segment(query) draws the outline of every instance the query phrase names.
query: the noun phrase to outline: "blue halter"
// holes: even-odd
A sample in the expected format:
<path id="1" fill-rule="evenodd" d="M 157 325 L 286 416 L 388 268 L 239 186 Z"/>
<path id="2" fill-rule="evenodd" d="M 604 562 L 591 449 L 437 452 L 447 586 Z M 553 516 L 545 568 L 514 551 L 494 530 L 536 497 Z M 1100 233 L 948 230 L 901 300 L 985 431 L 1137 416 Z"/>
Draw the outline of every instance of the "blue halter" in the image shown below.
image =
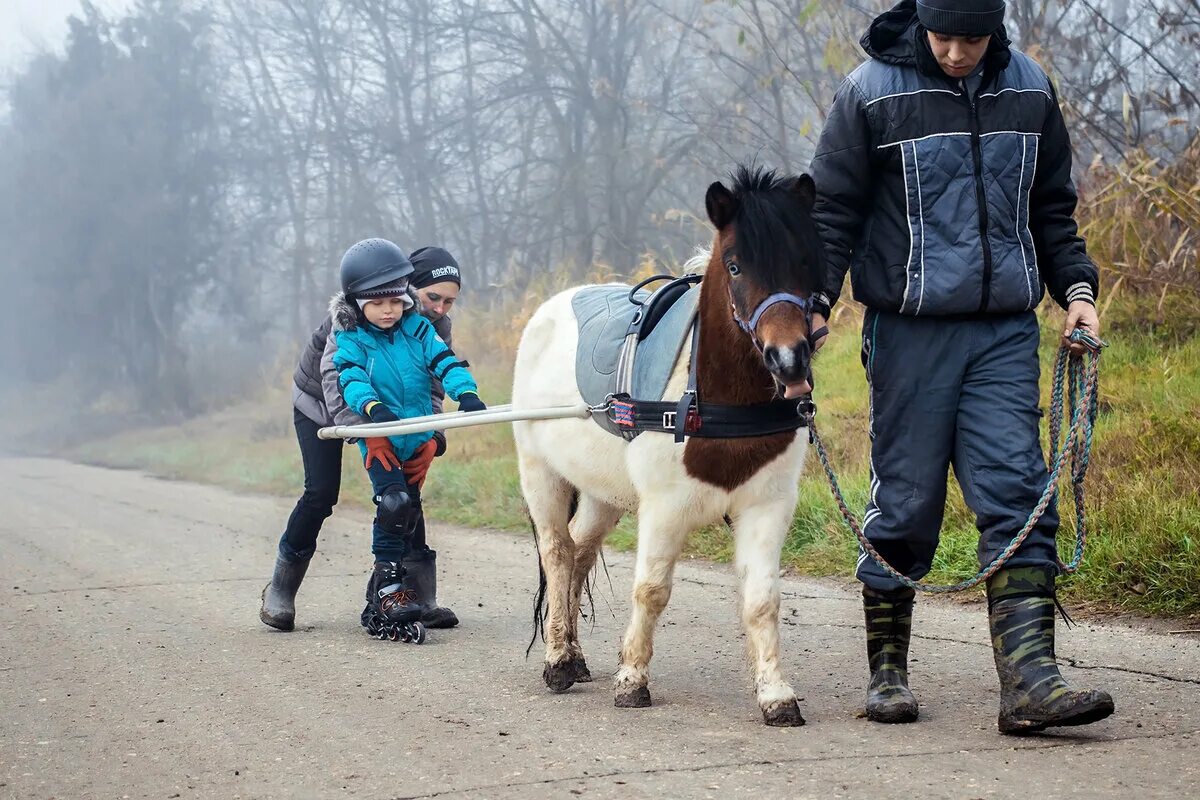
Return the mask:
<path id="1" fill-rule="evenodd" d="M 742 319 L 739 314 L 733 296 L 732 284 L 726 286 L 729 294 L 733 318 L 741 329 L 750 336 L 756 348 L 761 352 L 763 348 L 756 332 L 757 325 L 767 310 L 776 304 L 785 303 L 796 306 L 804 312 L 806 323 L 809 329 L 808 344 L 814 351 L 817 341 L 828 334 L 828 327 L 824 326 L 816 331 L 812 330 L 812 320 L 814 301 L 813 297 L 805 298 L 792 293 L 782 292 L 773 293 L 758 304 L 748 321 Z M 732 257 L 722 257 L 726 268 L 732 274 L 739 274 L 733 270 L 740 271 Z"/>
<path id="2" fill-rule="evenodd" d="M 806 298 L 790 293 L 774 293 L 761 301 L 751 316 L 750 321 L 743 321 L 738 314 L 735 306 L 733 311 L 735 319 L 742 330 L 752 336 L 756 336 L 754 332 L 761 318 L 769 308 L 780 303 L 787 303 L 799 307 L 805 314 L 807 319 L 811 319 L 812 305 L 812 298 Z"/>

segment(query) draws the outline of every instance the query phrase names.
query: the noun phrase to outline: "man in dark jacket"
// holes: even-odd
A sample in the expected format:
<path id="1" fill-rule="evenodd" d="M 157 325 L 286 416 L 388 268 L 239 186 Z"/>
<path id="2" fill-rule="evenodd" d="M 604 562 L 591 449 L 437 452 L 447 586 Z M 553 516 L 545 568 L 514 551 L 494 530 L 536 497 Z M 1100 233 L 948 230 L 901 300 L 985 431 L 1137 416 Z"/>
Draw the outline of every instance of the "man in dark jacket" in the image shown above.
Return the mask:
<path id="1" fill-rule="evenodd" d="M 307 340 L 294 372 L 292 392 L 294 424 L 304 467 L 304 491 L 288 520 L 280 540 L 274 575 L 263 592 L 260 618 L 265 624 L 284 630 L 294 629 L 294 600 L 315 550 L 317 539 L 325 519 L 331 515 L 340 493 L 343 439 L 323 440 L 316 435 L 321 426 L 354 425 L 370 422 L 345 406 L 338 391 L 324 392 L 322 360 L 334 321 L 329 313 Z M 436 605 L 436 553 L 425 544 L 425 527 L 422 515 L 410 554 L 404 561 L 419 602 L 423 607 L 422 621 L 427 627 L 446 628 L 459 624 L 453 610 Z M 453 263 L 456 283 L 461 284 L 458 264 L 443 248 L 427 247 L 416 251 L 395 266 L 408 274 L 414 304 L 421 303 L 422 311 L 446 345 L 452 347 L 450 318 L 444 313 L 430 313 L 421 301 L 419 287 L 426 284 L 431 273 L 447 258 Z M 432 398 L 435 413 L 441 413 L 444 391 L 439 380 L 434 379 Z M 445 434 L 435 431 L 436 447 L 432 454 L 442 455 L 446 448 Z M 423 482 L 423 472 L 416 482 Z"/>
<path id="2" fill-rule="evenodd" d="M 1099 334 L 1095 302 L 1099 276 L 1077 231 L 1070 144 L 1053 85 L 1036 62 L 1010 47 L 1003 25 L 1005 0 L 904 0 L 874 21 L 861 43 L 871 58 L 851 73 L 837 93 L 810 169 L 819 191 L 814 216 L 825 242 L 829 273 L 813 327 L 823 324 L 849 270 L 855 298 L 866 306 L 861 353 L 870 388 L 871 482 L 863 529 L 875 547 L 898 571 L 915 580 L 928 573 L 939 538 L 949 465 L 953 465 L 967 503 L 977 515 L 980 563 L 990 563 L 1024 526 L 1048 480 L 1039 441 L 1039 327 L 1034 311 L 1046 290 L 1067 312 L 1065 336 L 1078 326 Z M 1056 510 L 1051 505 L 1022 547 L 988 582 L 989 617 L 1001 690 L 999 729 L 1010 734 L 1092 722 L 1112 714 L 1113 702 L 1104 692 L 1072 690 L 1061 677 L 1053 655 Z M 866 715 L 879 722 L 912 722 L 919 710 L 907 683 L 907 657 L 914 594 L 861 551 L 856 572 L 863 582 L 870 678 Z"/>

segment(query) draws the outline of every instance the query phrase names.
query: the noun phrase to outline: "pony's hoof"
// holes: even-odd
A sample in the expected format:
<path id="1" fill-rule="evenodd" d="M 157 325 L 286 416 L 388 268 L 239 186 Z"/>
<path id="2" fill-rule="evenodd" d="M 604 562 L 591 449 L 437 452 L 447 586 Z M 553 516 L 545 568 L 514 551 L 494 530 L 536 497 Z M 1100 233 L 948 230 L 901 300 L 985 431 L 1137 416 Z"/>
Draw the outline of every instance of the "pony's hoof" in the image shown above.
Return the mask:
<path id="1" fill-rule="evenodd" d="M 618 690 L 615 696 L 614 703 L 615 707 L 622 708 L 643 708 L 652 706 L 651 696 L 647 686 L 641 686 L 623 690 Z"/>
<path id="2" fill-rule="evenodd" d="M 570 662 L 574 670 L 574 679 L 576 683 L 589 683 L 594 681 L 593 677 L 588 667 L 584 658 L 581 656 L 574 659 Z"/>
<path id="3" fill-rule="evenodd" d="M 564 692 L 573 686 L 577 679 L 575 667 L 572 661 L 564 661 L 557 664 L 546 664 L 544 668 L 543 679 L 548 688 L 556 693 Z"/>
<path id="4" fill-rule="evenodd" d="M 775 727 L 797 727 L 805 725 L 805 721 L 801 714 L 798 704 L 794 699 L 762 710 L 765 725 Z"/>

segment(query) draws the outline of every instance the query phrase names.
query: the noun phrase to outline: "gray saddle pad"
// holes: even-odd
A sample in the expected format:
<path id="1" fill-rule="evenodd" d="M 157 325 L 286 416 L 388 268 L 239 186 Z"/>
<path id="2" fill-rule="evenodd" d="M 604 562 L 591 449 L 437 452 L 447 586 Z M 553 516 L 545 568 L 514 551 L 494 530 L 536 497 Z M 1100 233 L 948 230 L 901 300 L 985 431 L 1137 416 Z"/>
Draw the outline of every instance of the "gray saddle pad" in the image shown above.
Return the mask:
<path id="1" fill-rule="evenodd" d="M 579 340 L 576 362 L 577 384 L 584 401 L 590 404 L 600 404 L 615 389 L 617 364 L 623 339 L 638 308 L 627 299 L 631 286 L 603 285 L 584 288 L 576 293 L 572 301 L 579 328 Z M 685 342 L 696 312 L 700 291 L 694 286 L 670 307 L 647 337 L 637 347 L 633 373 L 633 398 L 641 400 L 658 400 L 662 398 L 675 363 Z M 639 299 L 645 301 L 650 293 L 638 292 Z"/>

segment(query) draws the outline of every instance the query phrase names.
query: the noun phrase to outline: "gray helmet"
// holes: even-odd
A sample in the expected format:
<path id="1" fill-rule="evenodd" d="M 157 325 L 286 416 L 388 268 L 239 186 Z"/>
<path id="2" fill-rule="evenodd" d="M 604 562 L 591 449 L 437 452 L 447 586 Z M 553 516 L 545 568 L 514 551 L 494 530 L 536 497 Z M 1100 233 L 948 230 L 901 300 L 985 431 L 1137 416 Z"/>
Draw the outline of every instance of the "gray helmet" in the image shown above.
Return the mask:
<path id="1" fill-rule="evenodd" d="M 414 269 L 408 257 L 396 244 L 381 238 L 370 238 L 358 242 L 348 249 L 341 260 L 340 269 L 341 286 L 346 295 L 351 296 L 376 289 L 410 275 Z"/>

